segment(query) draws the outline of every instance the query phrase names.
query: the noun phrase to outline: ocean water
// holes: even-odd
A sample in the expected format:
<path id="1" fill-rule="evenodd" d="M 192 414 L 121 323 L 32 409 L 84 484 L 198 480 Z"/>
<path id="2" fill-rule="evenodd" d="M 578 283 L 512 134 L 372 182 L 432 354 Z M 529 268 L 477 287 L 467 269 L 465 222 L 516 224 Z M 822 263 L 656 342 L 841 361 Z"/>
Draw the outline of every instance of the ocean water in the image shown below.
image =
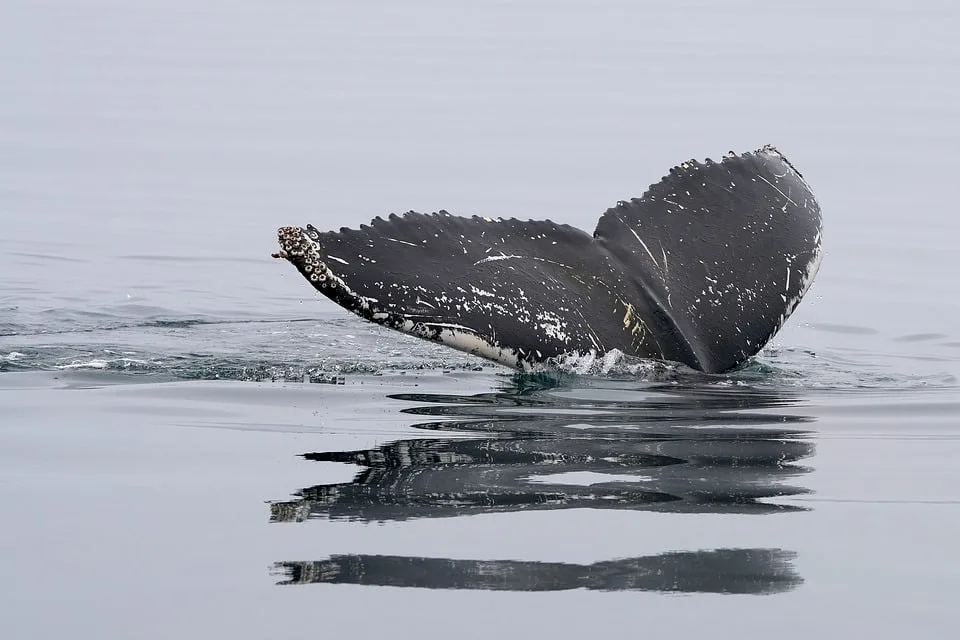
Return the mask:
<path id="1" fill-rule="evenodd" d="M 671 3 L 585 2 L 333 2 L 10 0 L 0 8 L 0 237 L 0 635 L 5 638 L 504 637 L 611 635 L 952 638 L 960 632 L 960 350 L 957 221 L 954 202 L 960 122 L 960 10 L 948 2 Z M 658 363 L 607 362 L 573 371 L 521 376 L 494 364 L 364 323 L 316 294 L 288 264 L 271 259 L 278 225 L 355 226 L 384 213 L 417 210 L 552 219 L 591 230 L 608 205 L 641 193 L 679 161 L 776 144 L 808 179 L 824 211 L 826 257 L 814 286 L 780 335 L 736 373 L 708 377 Z"/>

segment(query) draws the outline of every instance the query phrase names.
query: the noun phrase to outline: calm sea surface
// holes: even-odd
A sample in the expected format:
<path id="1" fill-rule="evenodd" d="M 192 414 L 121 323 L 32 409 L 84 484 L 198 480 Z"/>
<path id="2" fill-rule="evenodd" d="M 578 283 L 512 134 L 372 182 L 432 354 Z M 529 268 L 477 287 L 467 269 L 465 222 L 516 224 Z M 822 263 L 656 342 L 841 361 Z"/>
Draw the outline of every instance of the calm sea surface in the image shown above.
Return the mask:
<path id="1" fill-rule="evenodd" d="M 453 2 L 10 0 L 0 6 L 0 630 L 2 638 L 346 638 L 811 637 L 954 638 L 960 635 L 960 226 L 955 195 L 960 167 L 960 10 L 951 2 Z M 775 342 L 738 372 L 716 377 L 626 362 L 575 373 L 518 377 L 502 367 L 363 323 L 317 295 L 289 265 L 271 260 L 278 225 L 356 226 L 377 215 L 409 209 L 555 220 L 591 230 L 608 205 L 640 194 L 679 161 L 756 148 L 775 143 L 809 180 L 824 210 L 826 256 L 815 286 Z"/>

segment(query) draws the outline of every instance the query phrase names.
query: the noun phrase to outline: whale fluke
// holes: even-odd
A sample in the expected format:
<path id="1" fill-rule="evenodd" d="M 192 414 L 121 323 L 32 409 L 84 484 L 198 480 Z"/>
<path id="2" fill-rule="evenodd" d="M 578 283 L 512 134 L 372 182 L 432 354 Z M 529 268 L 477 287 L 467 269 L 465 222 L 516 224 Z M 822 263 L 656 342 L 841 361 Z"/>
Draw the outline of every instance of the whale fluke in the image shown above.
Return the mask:
<path id="1" fill-rule="evenodd" d="M 632 356 L 680 362 L 707 373 L 732 369 L 759 351 L 782 326 L 810 286 L 821 261 L 821 212 L 813 193 L 799 172 L 772 146 L 724 159 L 683 162 L 639 198 L 619 202 L 603 214 L 593 236 L 573 227 L 546 221 L 454 216 L 445 211 L 429 214 L 410 212 L 338 232 L 321 232 L 311 226 L 279 228 L 280 257 L 289 260 L 323 295 L 367 320 L 525 370 L 564 353 L 605 353 L 615 349 Z"/>

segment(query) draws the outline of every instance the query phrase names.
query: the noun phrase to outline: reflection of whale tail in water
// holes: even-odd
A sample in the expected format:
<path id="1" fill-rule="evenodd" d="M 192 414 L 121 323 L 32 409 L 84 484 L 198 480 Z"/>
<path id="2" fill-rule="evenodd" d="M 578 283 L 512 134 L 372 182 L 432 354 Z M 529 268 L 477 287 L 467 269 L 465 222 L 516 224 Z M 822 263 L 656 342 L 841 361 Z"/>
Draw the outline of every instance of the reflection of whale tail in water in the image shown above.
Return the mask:
<path id="1" fill-rule="evenodd" d="M 300 520 L 309 516 L 383 521 L 427 517 L 442 517 L 511 511 L 583 508 L 632 509 L 679 512 L 767 513 L 798 508 L 770 503 L 763 499 L 799 494 L 806 490 L 780 483 L 806 470 L 790 465 L 790 461 L 809 455 L 811 444 L 799 441 L 777 439 L 738 432 L 736 438 L 711 441 L 706 433 L 697 441 L 663 439 L 637 440 L 566 440 L 543 438 L 511 438 L 408 440 L 393 442 L 369 451 L 307 453 L 304 458 L 322 462 L 348 462 L 366 467 L 352 482 L 316 486 L 301 490 L 299 500 L 271 504 L 272 520 Z"/>
<path id="2" fill-rule="evenodd" d="M 780 593 L 794 588 L 803 582 L 790 564 L 795 554 L 777 549 L 720 549 L 710 551 L 672 552 L 651 556 L 604 561 L 588 565 L 554 562 L 465 560 L 438 558 L 361 555 L 339 555 L 317 562 L 281 562 L 274 565 L 275 570 L 286 578 L 280 584 L 328 583 L 428 588 L 527 591 L 553 591 L 583 589 L 604 591 L 623 590 L 678 592 L 761 594 Z"/>
<path id="3" fill-rule="evenodd" d="M 392 215 L 356 229 L 322 233 L 313 228 L 284 227 L 279 230 L 280 251 L 322 294 L 365 319 L 523 369 L 564 353 L 601 354 L 615 349 L 632 356 L 678 361 L 705 372 L 730 370 L 760 350 L 784 323 L 809 287 L 820 263 L 820 209 L 806 181 L 780 153 L 768 146 L 756 152 L 727 156 L 720 162 L 685 162 L 637 199 L 620 202 L 601 217 L 593 235 L 554 222 L 455 217 L 447 213 Z"/>
<path id="4" fill-rule="evenodd" d="M 787 483 L 809 470 L 794 463 L 813 454 L 814 448 L 803 431 L 761 426 L 765 423 L 802 421 L 804 417 L 737 411 L 737 407 L 759 408 L 779 402 L 761 394 L 725 393 L 720 395 L 662 392 L 650 395 L 667 399 L 626 402 L 574 402 L 564 408 L 554 398 L 552 415 L 534 414 L 500 405 L 500 397 L 476 396 L 465 398 L 474 404 L 454 406 L 452 397 L 421 395 L 408 397 L 433 404 L 411 408 L 407 412 L 448 417 L 456 415 L 473 418 L 421 424 L 422 428 L 471 433 L 473 437 L 439 437 L 398 440 L 367 450 L 305 453 L 306 460 L 355 464 L 364 469 L 350 482 L 318 485 L 300 490 L 296 500 L 271 503 L 271 518 L 275 521 L 297 521 L 313 517 L 373 521 L 458 516 L 500 512 L 581 508 L 626 509 L 667 512 L 760 514 L 801 508 L 772 502 L 767 499 L 806 493 L 805 489 Z M 581 421 L 594 424 L 588 431 L 576 426 Z M 728 426 L 706 427 L 711 421 L 719 421 Z M 476 437 L 476 432 L 490 432 L 484 437 Z"/>
<path id="5" fill-rule="evenodd" d="M 407 394 L 392 397 L 419 403 L 403 412 L 437 418 L 417 425 L 422 437 L 390 442 L 374 448 L 352 451 L 320 451 L 303 455 L 310 461 L 356 464 L 363 469 L 350 482 L 322 484 L 300 490 L 294 499 L 270 504 L 272 522 L 300 522 L 313 518 L 377 522 L 542 510 L 609 509 L 678 513 L 767 514 L 803 509 L 771 499 L 805 493 L 806 489 L 789 483 L 810 470 L 796 463 L 814 453 L 806 432 L 784 426 L 805 422 L 807 417 L 778 410 L 792 402 L 789 393 L 723 387 L 687 388 L 671 385 L 638 386 L 598 381 L 595 389 L 580 390 L 582 395 L 551 392 L 545 381 L 518 377 L 515 390 L 470 396 Z M 616 559 L 589 564 L 368 555 L 337 555 L 321 561 L 282 562 L 275 565 L 285 584 L 324 583 L 368 584 L 434 588 L 543 591 L 569 589 L 674 591 L 724 593 L 774 593 L 791 589 L 801 582 L 792 565 L 793 554 L 785 550 L 744 548 L 695 551 Z"/>

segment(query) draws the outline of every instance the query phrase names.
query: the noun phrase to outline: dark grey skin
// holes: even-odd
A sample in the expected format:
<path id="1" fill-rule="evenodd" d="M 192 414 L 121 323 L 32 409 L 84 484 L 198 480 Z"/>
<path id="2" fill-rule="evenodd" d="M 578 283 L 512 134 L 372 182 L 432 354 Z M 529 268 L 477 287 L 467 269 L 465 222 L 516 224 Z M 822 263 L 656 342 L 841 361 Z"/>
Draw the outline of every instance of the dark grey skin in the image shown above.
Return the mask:
<path id="1" fill-rule="evenodd" d="M 283 585 L 325 583 L 439 589 L 458 589 L 541 592 L 580 589 L 600 591 L 651 591 L 681 593 L 775 594 L 792 590 L 804 583 L 792 564 L 796 553 L 774 548 L 752 548 L 665 552 L 661 554 L 611 560 L 587 564 L 509 560 L 483 560 L 355 554 L 335 555 L 321 561 L 275 563 L 275 571 L 284 575 Z"/>
<path id="2" fill-rule="evenodd" d="M 289 260 L 324 296 L 368 320 L 526 370 L 563 354 L 603 354 L 615 349 L 631 356 L 679 362 L 709 374 L 733 369 L 758 352 L 780 329 L 812 282 L 821 259 L 821 215 L 819 205 L 803 177 L 775 148 L 770 147 L 714 161 L 682 163 L 639 198 L 619 202 L 603 214 L 593 235 L 555 222 L 456 217 L 448 213 L 392 215 L 356 229 L 320 233 L 312 226 L 279 229 L 280 257 Z"/>

